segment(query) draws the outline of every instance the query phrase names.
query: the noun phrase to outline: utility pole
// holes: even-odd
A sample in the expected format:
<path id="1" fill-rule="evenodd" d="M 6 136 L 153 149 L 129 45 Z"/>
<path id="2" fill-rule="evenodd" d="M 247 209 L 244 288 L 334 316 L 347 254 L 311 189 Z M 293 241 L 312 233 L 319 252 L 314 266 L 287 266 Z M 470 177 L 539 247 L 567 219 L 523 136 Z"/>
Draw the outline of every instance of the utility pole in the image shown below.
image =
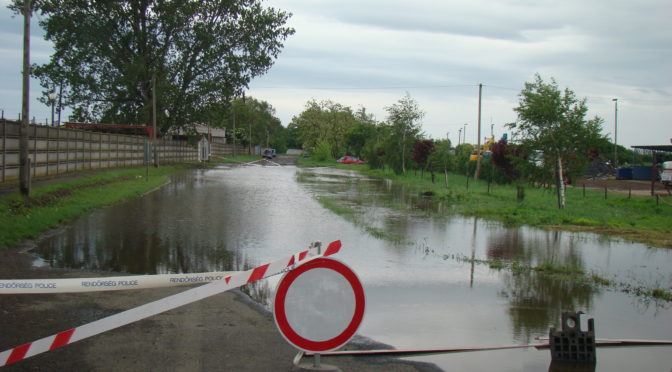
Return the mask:
<path id="1" fill-rule="evenodd" d="M 459 146 L 461 142 L 462 136 L 462 128 L 459 128 L 458 135 L 458 143 L 457 145 Z"/>
<path id="2" fill-rule="evenodd" d="M 20 128 L 20 140 L 19 144 L 20 150 L 20 191 L 23 196 L 29 197 L 30 191 L 30 160 L 28 156 L 28 129 L 29 107 L 29 85 L 30 49 L 30 30 L 31 4 L 31 0 L 24 0 L 24 23 L 23 56 L 23 65 L 22 120 Z"/>
<path id="3" fill-rule="evenodd" d="M 236 120 L 235 99 L 236 101 L 235 95 L 234 95 L 231 108 L 232 108 L 233 124 L 233 155 L 235 158 L 236 154 Z"/>
<path id="4" fill-rule="evenodd" d="M 249 135 L 248 144 L 248 155 L 252 155 L 252 127 L 251 125 L 252 121 L 248 114 L 248 137 Z M 242 96 L 243 100 L 243 106 L 245 110 L 244 112 L 247 111 L 245 94 L 244 91 Z"/>
<path id="5" fill-rule="evenodd" d="M 55 89 L 55 85 L 54 87 L 54 91 L 50 93 L 49 92 L 48 98 L 49 96 L 49 101 L 51 105 L 51 126 L 53 127 L 55 123 L 54 122 L 55 112 L 56 94 Z"/>
<path id="6" fill-rule="evenodd" d="M 58 119 L 57 126 L 61 127 L 60 126 L 61 124 L 61 120 L 62 102 L 62 95 L 63 85 L 62 81 L 61 81 L 59 89 L 58 100 Z"/>
<path id="7" fill-rule="evenodd" d="M 477 154 L 476 167 L 474 179 L 478 180 L 480 176 L 480 171 L 481 149 L 481 104 L 482 88 L 482 84 L 479 84 L 478 103 L 478 112 L 477 147 Z"/>
<path id="8" fill-rule="evenodd" d="M 618 105 L 618 100 L 619 99 L 615 98 L 611 100 L 613 101 L 615 105 L 614 110 L 615 120 L 614 141 L 614 167 L 615 169 L 618 165 L 617 152 L 617 125 Z"/>
<path id="9" fill-rule="evenodd" d="M 156 113 L 156 76 L 154 73 L 152 76 L 152 117 L 153 125 L 152 138 L 152 142 L 154 158 L 154 167 L 158 168 L 159 166 L 158 151 L 156 142 L 157 136 Z"/>

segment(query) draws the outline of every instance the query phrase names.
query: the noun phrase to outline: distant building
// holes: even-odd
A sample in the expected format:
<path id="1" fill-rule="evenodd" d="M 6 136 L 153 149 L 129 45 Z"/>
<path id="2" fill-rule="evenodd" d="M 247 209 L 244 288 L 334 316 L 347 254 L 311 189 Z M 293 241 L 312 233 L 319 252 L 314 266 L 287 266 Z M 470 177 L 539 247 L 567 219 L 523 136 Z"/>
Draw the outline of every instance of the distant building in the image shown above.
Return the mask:
<path id="1" fill-rule="evenodd" d="M 149 126 L 130 125 L 114 124 L 90 123 L 66 122 L 65 125 L 66 128 L 97 132 L 118 134 L 131 135 L 137 135 L 141 136 L 152 137 L 153 127 Z M 158 132 L 156 137 L 160 137 Z"/>
<path id="2" fill-rule="evenodd" d="M 174 129 L 169 130 L 168 132 L 172 137 L 176 139 L 181 138 L 185 138 L 190 135 L 196 135 L 197 139 L 198 138 L 206 137 L 210 142 L 219 143 L 226 143 L 226 128 L 213 127 L 205 124 L 197 123 L 186 129 L 182 127 Z"/>

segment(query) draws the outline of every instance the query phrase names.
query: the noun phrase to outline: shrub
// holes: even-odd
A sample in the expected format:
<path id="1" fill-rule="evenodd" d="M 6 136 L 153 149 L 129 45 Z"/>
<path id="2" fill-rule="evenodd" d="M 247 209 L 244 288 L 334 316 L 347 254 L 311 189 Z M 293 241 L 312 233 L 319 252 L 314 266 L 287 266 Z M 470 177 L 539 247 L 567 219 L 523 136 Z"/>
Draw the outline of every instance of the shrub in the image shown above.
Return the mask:
<path id="1" fill-rule="evenodd" d="M 331 153 L 331 145 L 325 140 L 321 140 L 315 147 L 312 153 L 313 158 L 318 161 L 322 161 L 333 160 Z"/>

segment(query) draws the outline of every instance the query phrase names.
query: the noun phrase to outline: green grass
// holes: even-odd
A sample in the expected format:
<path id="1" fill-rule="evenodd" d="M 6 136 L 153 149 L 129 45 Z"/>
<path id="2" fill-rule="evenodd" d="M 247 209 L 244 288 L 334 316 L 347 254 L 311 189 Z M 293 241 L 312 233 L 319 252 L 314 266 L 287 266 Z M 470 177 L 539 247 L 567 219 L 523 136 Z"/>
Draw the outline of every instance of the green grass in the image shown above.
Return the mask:
<path id="1" fill-rule="evenodd" d="M 319 161 L 312 157 L 305 158 L 301 157 L 300 157 L 297 162 L 297 166 L 302 167 L 332 167 L 336 165 L 336 163 L 335 159 L 334 159 Z"/>
<path id="2" fill-rule="evenodd" d="M 534 271 L 547 273 L 551 274 L 572 275 L 576 274 L 577 275 L 583 275 L 584 271 L 580 268 L 571 266 L 558 265 L 557 263 L 550 261 L 545 261 L 541 264 L 533 268 Z"/>
<path id="3" fill-rule="evenodd" d="M 344 218 L 355 225 L 360 227 L 375 238 L 386 240 L 398 243 L 402 241 L 402 238 L 396 235 L 370 225 L 368 222 L 361 218 L 361 214 L 354 208 L 343 206 L 341 202 L 335 198 L 325 197 L 324 196 L 316 198 L 321 205 Z"/>
<path id="4" fill-rule="evenodd" d="M 321 205 L 335 213 L 346 218 L 348 220 L 352 222 L 358 222 L 355 210 L 351 208 L 343 206 L 336 199 L 327 197 L 318 197 L 318 201 Z"/>
<path id="5" fill-rule="evenodd" d="M 432 191 L 437 199 L 451 203 L 451 211 L 462 215 L 475 216 L 498 221 L 510 226 L 526 225 L 537 227 L 575 231 L 586 231 L 610 235 L 659 247 L 672 247 L 672 236 L 669 232 L 672 219 L 672 205 L 665 200 L 656 206 L 656 198 L 635 196 L 612 193 L 606 201 L 602 190 L 586 190 L 585 198 L 581 188 L 567 187 L 567 204 L 565 209 L 558 209 L 555 190 L 526 186 L 524 202 L 517 202 L 515 185 L 491 185 L 489 193 L 487 182 L 470 179 L 467 187 L 467 178 L 463 175 L 449 174 L 449 186 L 445 187 L 442 174 L 437 174 L 435 183 L 431 182 L 430 175 L 410 172 L 404 175 L 397 175 L 388 170 L 371 170 L 364 167 L 357 169 L 370 176 L 390 179 L 418 192 Z"/>
<path id="6" fill-rule="evenodd" d="M 366 172 L 369 168 L 367 164 L 340 164 L 336 162 L 336 159 L 321 160 L 317 160 L 312 157 L 306 158 L 300 157 L 297 162 L 297 166 L 302 167 L 332 167 L 340 169 L 344 169 L 357 170 L 362 172 Z"/>
<path id="7" fill-rule="evenodd" d="M 672 301 L 672 291 L 665 290 L 660 288 L 654 288 L 651 293 L 652 297 L 662 299 L 668 301 Z"/>
<path id="8" fill-rule="evenodd" d="M 17 191 L 0 196 L 0 223 L 3 227 L 0 231 L 0 249 L 19 245 L 23 240 L 37 237 L 45 231 L 86 213 L 93 208 L 108 205 L 118 201 L 142 195 L 158 187 L 167 182 L 167 175 L 185 168 L 184 166 L 163 166 L 158 168 L 149 168 L 149 178 L 145 177 L 146 168 L 138 168 L 106 171 L 93 175 L 31 189 L 30 198 L 24 199 Z"/>

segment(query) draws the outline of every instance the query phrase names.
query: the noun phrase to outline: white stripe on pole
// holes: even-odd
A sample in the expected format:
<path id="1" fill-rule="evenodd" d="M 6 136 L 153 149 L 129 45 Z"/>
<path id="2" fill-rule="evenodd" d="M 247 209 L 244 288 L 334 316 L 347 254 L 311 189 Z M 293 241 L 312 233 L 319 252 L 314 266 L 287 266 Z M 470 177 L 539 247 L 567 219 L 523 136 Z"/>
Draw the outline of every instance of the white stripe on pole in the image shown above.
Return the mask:
<path id="1" fill-rule="evenodd" d="M 137 321 L 208 297 L 268 277 L 292 270 L 298 265 L 312 260 L 318 257 L 327 256 L 337 253 L 342 245 L 340 241 L 331 242 L 325 252 L 320 252 L 319 248 L 313 248 L 253 269 L 228 276 L 224 280 L 216 281 L 134 308 L 125 311 L 75 328 L 28 343 L 0 353 L 0 366 L 17 362 L 31 356 L 39 354 Z"/>

